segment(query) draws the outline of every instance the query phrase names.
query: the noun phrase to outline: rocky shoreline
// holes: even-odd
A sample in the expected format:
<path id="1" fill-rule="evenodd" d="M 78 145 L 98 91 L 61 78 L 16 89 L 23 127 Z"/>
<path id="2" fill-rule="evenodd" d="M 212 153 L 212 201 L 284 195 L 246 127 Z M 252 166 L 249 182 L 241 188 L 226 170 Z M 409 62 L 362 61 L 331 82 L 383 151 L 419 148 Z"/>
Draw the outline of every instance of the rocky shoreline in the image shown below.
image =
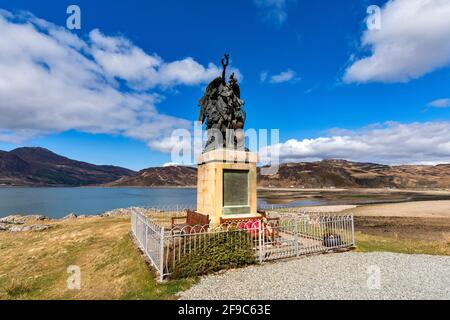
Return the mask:
<path id="1" fill-rule="evenodd" d="M 131 208 L 120 208 L 118 209 L 110 210 L 97 215 L 78 215 L 75 213 L 71 213 L 62 218 L 51 218 L 47 216 L 43 215 L 24 215 L 16 214 L 7 216 L 0 219 L 0 232 L 14 232 L 41 231 L 49 229 L 53 227 L 53 226 L 47 222 L 62 221 L 98 217 L 102 218 L 109 217 L 120 217 L 127 216 L 131 215 Z"/>
<path id="2" fill-rule="evenodd" d="M 138 209 L 146 214 L 155 214 L 155 209 L 135 207 L 130 207 L 128 208 L 118 208 L 95 215 L 90 215 L 71 213 L 61 218 L 53 218 L 43 215 L 22 215 L 18 214 L 10 215 L 6 217 L 0 218 L 0 232 L 14 232 L 41 231 L 49 229 L 55 226 L 50 222 L 58 222 L 82 219 L 91 218 L 123 217 L 131 216 L 131 209 Z M 326 213 L 335 212 L 340 212 L 347 209 L 353 208 L 356 206 L 323 206 L 321 207 L 307 207 L 301 208 L 302 211 L 307 210 L 311 212 L 328 212 Z M 293 208 L 287 208 L 281 209 L 279 213 L 288 214 L 298 212 L 299 208 Z M 166 211 L 169 212 L 176 212 L 170 209 Z M 160 210 L 163 212 L 167 210 Z"/>

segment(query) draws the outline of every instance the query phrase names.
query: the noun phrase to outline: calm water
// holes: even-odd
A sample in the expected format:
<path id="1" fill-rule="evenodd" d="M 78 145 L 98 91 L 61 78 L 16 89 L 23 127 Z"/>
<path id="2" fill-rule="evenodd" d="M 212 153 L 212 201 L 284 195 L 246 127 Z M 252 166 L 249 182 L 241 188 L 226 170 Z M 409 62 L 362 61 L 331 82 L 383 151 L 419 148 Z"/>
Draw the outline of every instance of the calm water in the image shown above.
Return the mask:
<path id="1" fill-rule="evenodd" d="M 184 188 L 0 188 L 0 218 L 12 214 L 43 214 L 53 218 L 60 218 L 72 212 L 79 214 L 97 214 L 113 209 L 134 206 L 173 206 L 180 205 L 195 206 L 196 200 L 196 189 Z M 319 205 L 322 201 L 309 200 L 307 201 L 298 201 L 290 205 Z M 263 205 L 268 204 L 260 198 L 259 203 Z"/>

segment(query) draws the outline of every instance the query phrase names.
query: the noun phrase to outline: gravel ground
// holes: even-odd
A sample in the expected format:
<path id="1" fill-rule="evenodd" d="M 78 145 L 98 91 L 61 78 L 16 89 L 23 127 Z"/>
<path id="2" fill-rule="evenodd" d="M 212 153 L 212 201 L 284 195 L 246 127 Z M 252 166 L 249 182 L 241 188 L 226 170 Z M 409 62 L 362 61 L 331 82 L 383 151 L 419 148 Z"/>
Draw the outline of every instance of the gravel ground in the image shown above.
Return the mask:
<path id="1" fill-rule="evenodd" d="M 199 283 L 181 294 L 180 299 L 206 300 L 211 299 L 256 299 L 260 300 L 281 299 L 450 299 L 450 256 L 409 255 L 405 254 L 383 253 L 361 253 L 347 252 L 307 257 L 281 262 L 267 263 L 261 266 L 253 266 L 237 270 L 233 270 L 220 274 L 203 277 Z M 377 282 L 377 273 L 381 281 Z"/>

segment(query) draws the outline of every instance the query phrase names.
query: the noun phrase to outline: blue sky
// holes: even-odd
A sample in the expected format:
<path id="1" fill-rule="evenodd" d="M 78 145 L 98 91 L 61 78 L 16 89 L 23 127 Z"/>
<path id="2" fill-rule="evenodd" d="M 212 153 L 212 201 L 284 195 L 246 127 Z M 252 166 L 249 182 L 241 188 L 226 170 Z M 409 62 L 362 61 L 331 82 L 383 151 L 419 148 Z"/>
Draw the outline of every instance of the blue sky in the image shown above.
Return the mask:
<path id="1" fill-rule="evenodd" d="M 35 86 L 17 88 L 18 94 L 0 100 L 3 117 L 0 129 L 0 149 L 8 150 L 21 146 L 41 146 L 68 157 L 99 164 L 114 164 L 137 170 L 170 162 L 170 154 L 161 146 L 169 129 L 188 126 L 198 115 L 197 103 L 207 82 L 212 78 L 224 52 L 230 51 L 233 67 L 242 75 L 241 88 L 247 111 L 247 128 L 280 128 L 280 143 L 277 147 L 284 161 L 297 161 L 333 158 L 390 163 L 435 163 L 450 162 L 450 34 L 447 21 L 440 16 L 450 12 L 448 1 L 434 0 L 424 11 L 419 0 L 375 1 L 357 1 L 233 0 L 225 2 L 213 1 L 28 1 L 2 1 L 0 7 L 8 12 L 9 18 L 4 18 L 11 34 L 17 31 L 11 27 L 35 22 L 36 17 L 52 24 L 33 31 L 51 35 L 51 30 L 70 33 L 89 45 L 89 53 L 83 53 L 100 68 L 115 92 L 111 99 L 115 101 L 117 93 L 143 100 L 154 108 L 151 113 L 152 121 L 141 120 L 147 116 L 140 100 L 139 106 L 123 115 L 120 107 L 126 109 L 134 101 L 124 100 L 117 105 L 101 109 L 92 110 L 93 116 L 83 116 L 77 108 L 89 101 L 97 101 L 95 96 L 78 103 L 55 105 L 58 85 L 45 86 L 54 74 L 58 83 L 63 76 L 55 69 L 70 70 L 59 63 L 47 62 L 54 48 L 38 53 L 39 39 L 31 38 L 30 57 L 24 57 L 24 66 L 43 58 L 51 71 L 39 88 L 39 109 L 32 109 L 33 99 L 22 101 Z M 119 38 L 127 43 L 124 55 L 138 53 L 144 64 L 135 66 L 138 76 L 111 64 L 111 52 L 102 41 Z M 76 3 L 81 9 L 82 30 L 63 30 L 67 20 L 66 7 Z M 381 30 L 368 32 L 366 23 L 367 7 L 375 4 L 381 7 Z M 36 122 L 52 122 L 52 114 L 56 114 L 55 121 L 71 120 L 63 125 L 35 125 L 32 118 L 28 121 L 20 110 L 47 114 L 48 118 L 37 116 Z M 196 68 L 205 68 L 196 76 L 182 76 L 185 63 L 169 64 L 192 57 Z M 9 66 L 14 65 L 14 57 L 8 48 L 16 44 L 6 43 L 0 46 L 0 61 Z M 158 75 L 145 71 L 155 54 L 161 61 L 157 68 Z M 76 81 L 81 95 L 89 85 L 81 74 Z M 129 118 L 139 123 L 139 130 L 125 126 Z M 65 50 L 85 50 L 80 46 L 68 46 L 60 41 Z M 8 94 L 26 81 L 16 80 L 16 87 L 4 89 Z M 70 64 L 72 58 L 63 58 L 55 53 L 55 58 Z M 154 125 L 162 125 L 153 134 L 147 129 Z M 11 83 L 0 71 L 0 94 L 2 80 Z M 27 50 L 23 43 L 17 43 L 18 49 Z M 41 80 L 38 76 L 28 81 L 35 83 Z M 102 82 L 102 90 L 111 90 Z M 109 124 L 97 123 L 103 119 Z"/>

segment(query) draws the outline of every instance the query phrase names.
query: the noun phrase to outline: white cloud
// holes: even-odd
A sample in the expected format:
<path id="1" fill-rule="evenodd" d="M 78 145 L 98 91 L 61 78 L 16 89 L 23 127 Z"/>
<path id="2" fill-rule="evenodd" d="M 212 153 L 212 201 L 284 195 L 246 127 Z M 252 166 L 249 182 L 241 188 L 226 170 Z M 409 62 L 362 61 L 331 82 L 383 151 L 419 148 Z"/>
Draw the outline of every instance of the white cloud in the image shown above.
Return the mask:
<path id="1" fill-rule="evenodd" d="M 2 10 L 0 17 L 0 141 L 19 142 L 41 135 L 60 132 L 72 129 L 90 133 L 118 134 L 144 141 L 151 147 L 161 150 L 158 146 L 169 137 L 173 129 L 190 127 L 190 121 L 159 113 L 156 106 L 164 97 L 152 88 L 180 85 L 194 85 L 207 82 L 221 73 L 213 63 L 205 67 L 189 57 L 178 61 L 166 62 L 155 54 L 148 54 L 123 37 L 104 36 L 98 29 L 91 32 L 88 39 L 84 40 L 63 28 L 28 14 L 15 15 Z"/>
<path id="2" fill-rule="evenodd" d="M 271 83 L 282 83 L 286 82 L 299 80 L 299 78 L 296 78 L 296 72 L 295 72 L 292 70 L 288 69 L 287 71 L 281 72 L 281 73 L 277 75 L 273 75 L 270 80 Z"/>
<path id="3" fill-rule="evenodd" d="M 258 7 L 263 20 L 272 24 L 277 28 L 281 27 L 287 20 L 288 16 L 288 3 L 297 3 L 297 0 L 254 0 L 255 5 Z"/>
<path id="4" fill-rule="evenodd" d="M 294 139 L 269 147 L 262 153 L 279 152 L 281 161 L 304 161 L 335 158 L 366 162 L 374 162 L 390 164 L 435 163 L 450 163 L 450 122 L 432 122 L 404 124 L 393 122 L 378 125 L 374 125 L 357 130 L 333 130 L 337 134 L 311 139 L 298 140 Z"/>
<path id="5" fill-rule="evenodd" d="M 167 162 L 169 163 L 165 163 L 161 166 L 164 167 L 170 167 L 185 166 L 185 164 L 174 162 Z"/>
<path id="6" fill-rule="evenodd" d="M 269 75 L 269 73 L 265 71 L 260 74 L 260 81 L 264 83 L 267 79 L 271 84 L 276 84 L 288 82 L 296 82 L 301 80 L 301 78 L 297 77 L 297 73 L 294 71 L 290 69 L 287 70 L 282 72 L 278 74 L 273 75 Z"/>
<path id="7" fill-rule="evenodd" d="M 268 76 L 268 72 L 264 71 L 260 73 L 260 80 L 261 82 L 265 82 L 267 80 Z"/>
<path id="8" fill-rule="evenodd" d="M 449 108 L 450 106 L 450 98 L 446 98 L 444 99 L 439 99 L 432 101 L 428 104 L 429 107 L 438 108 Z"/>
<path id="9" fill-rule="evenodd" d="M 450 65 L 450 1 L 446 0 L 389 0 L 381 10 L 381 29 L 366 30 L 363 35 L 361 41 L 362 46 L 370 49 L 370 56 L 355 60 L 346 71 L 343 80 L 348 83 L 355 82 L 363 83 L 370 82 L 406 82 L 420 77 L 439 68 Z"/>
<path id="10" fill-rule="evenodd" d="M 146 89 L 161 86 L 165 87 L 183 84 L 184 85 L 195 85 L 200 83 L 204 83 L 220 75 L 221 71 L 217 66 L 212 63 L 205 67 L 197 62 L 192 58 L 188 57 L 178 61 L 166 62 L 156 54 L 149 55 L 139 48 L 133 45 L 129 40 L 122 37 L 109 37 L 104 35 L 97 29 L 90 32 L 90 39 L 92 43 L 91 52 L 97 62 L 109 76 L 119 78 L 128 81 L 133 88 L 138 89 Z M 242 78 L 238 70 L 232 69 L 238 76 L 238 78 Z"/>

